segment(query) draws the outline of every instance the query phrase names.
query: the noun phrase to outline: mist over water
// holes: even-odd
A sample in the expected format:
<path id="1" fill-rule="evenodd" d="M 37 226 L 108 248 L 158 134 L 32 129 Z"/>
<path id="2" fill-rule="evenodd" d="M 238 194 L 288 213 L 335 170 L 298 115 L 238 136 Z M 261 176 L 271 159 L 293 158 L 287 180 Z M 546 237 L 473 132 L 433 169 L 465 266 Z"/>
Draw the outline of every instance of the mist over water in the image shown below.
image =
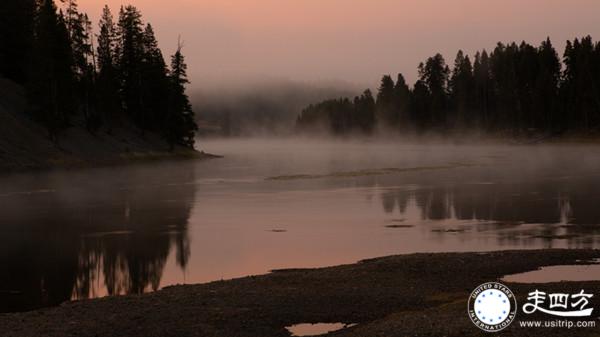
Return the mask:
<path id="1" fill-rule="evenodd" d="M 199 139 L 200 149 L 226 157 L 207 161 L 154 162 L 130 166 L 11 175 L 0 178 L 0 311 L 13 311 L 58 304 L 69 299 L 151 291 L 172 284 L 205 282 L 267 272 L 272 269 L 335 265 L 383 255 L 417 252 L 473 251 L 598 246 L 600 214 L 596 204 L 600 191 L 600 155 L 599 146 L 549 145 L 536 146 L 423 144 L 399 142 L 302 139 Z"/>

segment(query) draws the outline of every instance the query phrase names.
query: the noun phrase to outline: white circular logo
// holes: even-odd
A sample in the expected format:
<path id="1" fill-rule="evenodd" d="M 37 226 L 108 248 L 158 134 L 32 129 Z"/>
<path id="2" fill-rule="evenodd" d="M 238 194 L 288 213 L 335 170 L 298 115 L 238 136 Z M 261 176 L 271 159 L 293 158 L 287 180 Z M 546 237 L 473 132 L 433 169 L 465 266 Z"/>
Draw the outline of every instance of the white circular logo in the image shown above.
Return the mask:
<path id="1" fill-rule="evenodd" d="M 492 332 L 500 331 L 512 323 L 516 315 L 517 307 L 516 298 L 510 289 L 502 284 L 495 282 L 488 282 L 479 286 L 472 292 L 468 302 L 468 313 L 471 320 L 476 326 L 485 331 Z"/>

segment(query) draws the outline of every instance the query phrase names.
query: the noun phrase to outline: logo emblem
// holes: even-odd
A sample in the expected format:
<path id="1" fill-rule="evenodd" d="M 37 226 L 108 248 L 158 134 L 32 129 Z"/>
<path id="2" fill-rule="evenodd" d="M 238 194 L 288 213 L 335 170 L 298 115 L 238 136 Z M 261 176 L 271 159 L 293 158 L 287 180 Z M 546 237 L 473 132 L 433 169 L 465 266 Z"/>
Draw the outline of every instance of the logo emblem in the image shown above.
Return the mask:
<path id="1" fill-rule="evenodd" d="M 495 282 L 488 282 L 479 286 L 471 293 L 468 303 L 468 314 L 472 322 L 481 329 L 488 332 L 496 332 L 502 330 L 511 324 L 515 318 L 517 309 L 517 304 L 515 296 L 509 288 L 502 284 Z"/>

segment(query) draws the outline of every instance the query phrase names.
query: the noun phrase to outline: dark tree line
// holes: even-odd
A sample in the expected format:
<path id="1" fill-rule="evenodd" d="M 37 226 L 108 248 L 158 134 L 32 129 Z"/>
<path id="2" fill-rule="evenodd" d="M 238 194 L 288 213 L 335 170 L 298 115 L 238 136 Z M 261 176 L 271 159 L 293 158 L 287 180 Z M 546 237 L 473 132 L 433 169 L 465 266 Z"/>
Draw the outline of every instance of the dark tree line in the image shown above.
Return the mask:
<path id="1" fill-rule="evenodd" d="M 418 66 L 418 80 L 410 89 L 401 73 L 395 82 L 390 75 L 383 76 L 375 101 L 369 92 L 353 101 L 345 98 L 325 101 L 305 108 L 297 120 L 297 129 L 302 130 L 324 128 L 335 133 L 358 131 L 371 132 L 375 125 L 399 130 L 436 131 L 445 132 L 467 128 L 479 128 L 487 131 L 520 134 L 538 133 L 559 134 L 567 131 L 586 132 L 600 131 L 600 43 L 594 43 L 590 37 L 568 41 L 561 61 L 549 38 L 538 47 L 525 43 L 498 44 L 489 55 L 485 50 L 476 53 L 473 59 L 459 50 L 453 65 L 447 65 L 442 55 L 436 54 Z"/>
<path id="2" fill-rule="evenodd" d="M 326 129 L 321 131 L 331 130 L 336 133 L 345 133 L 351 131 L 361 131 L 367 133 L 372 132 L 375 126 L 376 118 L 375 114 L 376 110 L 376 101 L 370 90 L 366 89 L 361 96 L 357 96 L 352 100 L 345 98 L 327 100 L 304 109 L 301 115 L 297 120 L 297 127 L 301 128 L 318 126 Z"/>
<path id="3" fill-rule="evenodd" d="M 99 32 L 94 35 L 88 15 L 78 10 L 77 0 L 61 0 L 60 7 L 52 0 L 2 0 L 0 6 L 0 69 L 1 75 L 25 86 L 30 104 L 31 116 L 45 126 L 54 141 L 58 141 L 61 131 L 72 125 L 76 120 L 82 120 L 89 131 L 96 134 L 102 128 L 110 133 L 116 127 L 132 122 L 143 134 L 147 131 L 161 134 L 171 147 L 177 145 L 193 147 L 197 126 L 185 89 L 187 82 L 186 66 L 180 44 L 168 67 L 159 48 L 152 25 L 143 23 L 141 12 L 134 6 L 121 7 L 116 21 L 107 5 L 103 10 L 99 25 Z"/>

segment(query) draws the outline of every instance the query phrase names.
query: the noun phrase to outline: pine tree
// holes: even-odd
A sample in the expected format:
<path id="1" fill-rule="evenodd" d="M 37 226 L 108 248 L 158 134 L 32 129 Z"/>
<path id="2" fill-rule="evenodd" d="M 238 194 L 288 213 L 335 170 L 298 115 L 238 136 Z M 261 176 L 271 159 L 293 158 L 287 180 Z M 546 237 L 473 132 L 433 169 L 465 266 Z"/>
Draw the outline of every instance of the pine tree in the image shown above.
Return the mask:
<path id="1" fill-rule="evenodd" d="M 411 119 L 420 131 L 428 128 L 431 126 L 432 122 L 431 123 L 432 118 L 430 113 L 431 109 L 430 105 L 431 103 L 431 94 L 427 85 L 421 80 L 417 80 L 414 86 L 412 95 L 411 100 L 411 113 L 412 117 Z"/>
<path id="2" fill-rule="evenodd" d="M 187 75 L 187 66 L 183 55 L 181 51 L 182 47 L 180 42 L 176 52 L 171 59 L 171 68 L 169 76 L 170 87 L 168 117 L 167 115 L 165 135 L 172 150 L 175 145 L 179 145 L 190 148 L 194 148 L 195 138 L 195 134 L 198 129 L 189 99 L 185 91 L 186 86 L 189 82 Z"/>
<path id="3" fill-rule="evenodd" d="M 491 114 L 492 112 L 493 88 L 490 71 L 489 57 L 487 53 L 484 49 L 481 53 L 476 53 L 473 67 L 474 77 L 474 94 L 473 92 L 474 109 L 478 114 L 477 121 L 480 127 L 486 129 L 491 127 L 492 121 Z"/>
<path id="4" fill-rule="evenodd" d="M 410 107 L 411 93 L 403 75 L 399 73 L 397 79 L 394 89 L 394 96 L 395 104 L 397 111 L 397 115 L 398 123 L 401 127 L 405 129 L 409 127 L 410 121 Z"/>
<path id="5" fill-rule="evenodd" d="M 79 12 L 77 0 L 60 0 L 64 3 L 65 11 L 65 21 L 68 32 L 71 45 L 73 64 L 73 71 L 76 83 L 75 90 L 75 103 L 85 119 L 86 126 L 89 131 L 93 132 L 100 126 L 101 120 L 100 116 L 96 107 L 95 92 L 95 80 L 94 57 L 92 41 L 91 23 L 87 14 Z"/>
<path id="6" fill-rule="evenodd" d="M 538 55 L 539 71 L 538 75 L 535 79 L 535 85 L 532 109 L 538 113 L 542 120 L 538 127 L 554 132 L 562 131 L 564 126 L 559 115 L 559 101 L 558 92 L 560 84 L 561 66 L 558 55 L 549 38 L 547 38 L 538 49 Z"/>
<path id="7" fill-rule="evenodd" d="M 68 30 L 71 43 L 72 54 L 74 66 L 74 72 L 79 80 L 89 75 L 89 71 L 91 66 L 92 47 L 91 46 L 91 38 L 88 27 L 91 24 L 87 15 L 79 12 L 78 5 L 76 0 L 61 0 L 65 5 L 65 22 Z"/>
<path id="8" fill-rule="evenodd" d="M 112 132 L 114 125 L 119 122 L 121 107 L 121 103 L 119 95 L 119 84 L 117 72 L 117 66 L 118 58 L 116 45 L 117 41 L 116 28 L 114 23 L 112 14 L 108 6 L 104 6 L 99 25 L 99 30 L 97 51 L 98 65 L 97 86 L 98 106 L 99 114 L 102 120 L 106 122 L 108 129 L 108 133 Z"/>
<path id="9" fill-rule="evenodd" d="M 143 27 L 141 14 L 137 8 L 129 5 L 125 7 L 121 7 L 117 31 L 118 41 L 117 45 L 118 61 L 118 72 L 120 76 L 121 90 L 124 110 L 143 131 L 146 121 L 144 114 L 144 105 L 142 93 L 142 81 L 141 72 L 144 53 L 143 40 Z"/>
<path id="10" fill-rule="evenodd" d="M 494 122 L 497 127 L 507 129 L 511 129 L 516 132 L 520 131 L 521 126 L 519 113 L 520 109 L 518 105 L 519 97 L 517 71 L 516 65 L 518 49 L 517 45 L 513 43 L 506 45 L 499 42 L 490 57 L 490 62 L 491 76 L 494 87 L 495 97 Z"/>
<path id="11" fill-rule="evenodd" d="M 163 126 L 166 118 L 166 113 L 168 106 L 164 98 L 165 93 L 169 91 L 169 85 L 167 77 L 167 68 L 161 50 L 160 50 L 151 25 L 147 24 L 143 33 L 143 53 L 141 73 L 142 83 L 142 100 L 144 103 L 144 123 L 143 128 L 150 130 L 157 130 Z"/>
<path id="12" fill-rule="evenodd" d="M 429 104 L 429 114 L 428 123 L 432 126 L 436 126 L 446 127 L 446 117 L 448 105 L 447 89 L 448 77 L 450 72 L 441 53 L 434 56 L 429 58 L 424 64 L 422 63 L 419 67 L 419 79 L 428 89 L 431 101 Z"/>
<path id="13" fill-rule="evenodd" d="M 449 83 L 450 104 L 453 112 L 451 117 L 455 125 L 473 125 L 475 121 L 471 114 L 473 91 L 474 85 L 473 68 L 469 57 L 464 55 L 461 49 L 457 54 Z"/>
<path id="14" fill-rule="evenodd" d="M 598 71 L 594 69 L 594 60 L 598 60 L 594 55 L 596 49 L 590 36 L 586 36 L 580 40 L 576 38 L 573 42 L 568 42 L 564 54 L 565 71 L 563 75 L 564 79 L 561 88 L 561 95 L 564 99 L 563 108 L 564 113 L 568 113 L 568 119 L 572 128 L 588 131 L 596 128 L 600 126 L 600 96 L 597 88 L 600 86 L 597 79 Z"/>
<path id="15" fill-rule="evenodd" d="M 398 121 L 398 117 L 394 90 L 395 84 L 393 80 L 390 75 L 385 75 L 382 79 L 378 91 L 376 103 L 377 107 L 377 116 L 378 120 L 382 126 L 395 126 Z"/>
<path id="16" fill-rule="evenodd" d="M 372 133 L 375 125 L 376 120 L 375 116 L 376 108 L 376 102 L 373 96 L 371 91 L 368 89 L 363 92 L 362 96 L 355 97 L 354 102 L 355 116 L 357 125 L 363 133 L 369 134 Z"/>
<path id="17" fill-rule="evenodd" d="M 31 101 L 35 103 L 33 115 L 44 124 L 48 130 L 51 139 L 57 143 L 60 131 L 68 125 L 68 118 L 74 111 L 72 94 L 74 77 L 71 47 L 68 30 L 62 13 L 57 13 L 57 9 L 53 0 L 43 0 L 38 11 L 35 27 L 35 35 L 33 45 L 33 58 L 30 75 L 31 80 L 28 86 L 28 95 Z"/>

